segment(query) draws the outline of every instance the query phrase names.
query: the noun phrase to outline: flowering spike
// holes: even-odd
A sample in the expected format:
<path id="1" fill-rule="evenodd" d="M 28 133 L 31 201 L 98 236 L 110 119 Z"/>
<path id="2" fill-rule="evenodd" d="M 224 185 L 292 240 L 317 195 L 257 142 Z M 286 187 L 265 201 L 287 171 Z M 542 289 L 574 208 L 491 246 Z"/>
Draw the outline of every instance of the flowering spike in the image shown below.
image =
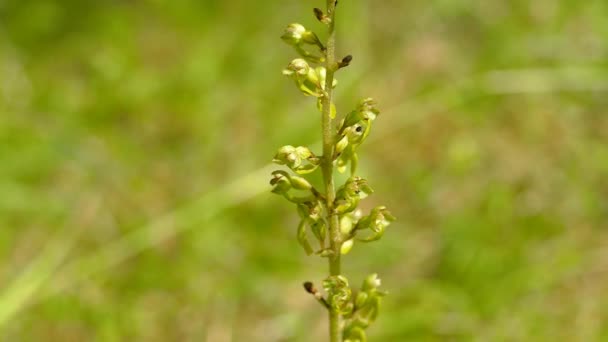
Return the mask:
<path id="1" fill-rule="evenodd" d="M 350 54 L 336 60 L 335 41 L 335 20 L 337 0 L 326 1 L 327 9 L 314 8 L 313 13 L 318 20 L 327 25 L 327 42 L 323 44 L 316 34 L 300 24 L 294 23 L 288 25 L 280 38 L 293 48 L 299 56 L 292 60 L 281 72 L 293 81 L 300 92 L 306 96 L 316 97 L 316 105 L 321 115 L 323 138 L 323 155 L 317 156 L 308 147 L 287 145 L 280 148 L 274 156 L 273 162 L 287 167 L 297 175 L 284 170 L 273 171 L 271 180 L 272 192 L 281 195 L 295 205 L 300 221 L 297 230 L 297 241 L 307 254 L 327 258 L 330 266 L 330 275 L 322 284 L 328 296 L 324 297 L 310 282 L 305 282 L 305 289 L 330 312 L 330 342 L 367 342 L 366 330 L 377 317 L 381 299 L 384 293 L 378 290 L 380 282 L 376 274 L 368 276 L 355 297 L 346 277 L 340 274 L 341 256 L 348 253 L 358 241 L 367 242 L 378 240 L 384 233 L 388 225 L 395 219 L 384 206 L 375 207 L 367 216 L 362 216 L 358 206 L 359 202 L 373 192 L 366 180 L 357 175 L 359 159 L 358 149 L 370 134 L 373 121 L 377 118 L 379 112 L 373 99 L 367 98 L 360 101 L 355 108 L 335 121 L 338 115 L 333 92 L 337 84 L 334 73 L 350 65 L 353 59 Z M 305 175 L 318 169 L 322 170 L 323 193 L 317 190 Z M 344 173 L 350 166 L 350 176 L 343 185 L 336 188 L 334 184 L 334 168 Z M 313 245 L 309 239 L 311 233 L 318 242 Z"/>

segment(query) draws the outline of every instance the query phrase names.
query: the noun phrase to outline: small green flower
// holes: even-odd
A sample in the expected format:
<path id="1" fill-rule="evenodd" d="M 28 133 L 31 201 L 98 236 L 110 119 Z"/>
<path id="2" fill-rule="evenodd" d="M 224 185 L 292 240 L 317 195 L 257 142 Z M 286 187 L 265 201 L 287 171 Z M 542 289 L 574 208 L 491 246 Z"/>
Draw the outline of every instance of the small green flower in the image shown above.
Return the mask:
<path id="1" fill-rule="evenodd" d="M 339 132 L 342 132 L 345 128 L 353 126 L 358 123 L 364 122 L 368 123 L 374 121 L 379 114 L 379 110 L 375 107 L 376 103 L 372 98 L 367 98 L 362 100 L 361 100 L 356 109 L 347 114 L 345 118 L 340 126 Z"/>
<path id="2" fill-rule="evenodd" d="M 294 80 L 299 90 L 307 96 L 314 96 L 318 97 L 322 96 L 322 92 L 320 92 L 322 85 L 316 71 L 308 65 L 305 59 L 298 58 L 293 60 L 283 71 L 283 75 L 286 75 Z"/>
<path id="3" fill-rule="evenodd" d="M 296 23 L 292 23 L 287 26 L 284 33 L 281 37 L 287 44 L 294 46 L 305 44 L 314 45 L 321 47 L 323 46 L 319 39 L 315 33 L 306 29 L 303 25 Z"/>
<path id="4" fill-rule="evenodd" d="M 380 112 L 375 106 L 376 102 L 372 98 L 367 98 L 360 101 L 356 109 L 347 114 L 342 122 L 338 131 L 338 144 L 336 144 L 337 167 L 340 172 L 344 172 L 348 163 L 351 162 L 351 175 L 356 172 L 358 161 L 358 157 L 355 150 L 363 143 L 371 131 L 372 123 Z"/>
<path id="5" fill-rule="evenodd" d="M 349 286 L 347 278 L 341 275 L 336 276 L 331 276 L 323 281 L 323 286 L 328 295 L 328 304 L 339 313 L 344 315 L 352 312 L 354 304 L 351 301 L 352 290 Z"/>
<path id="6" fill-rule="evenodd" d="M 274 171 L 272 179 L 271 177 L 270 183 L 273 187 L 271 192 L 282 195 L 286 194 L 292 187 L 290 180 L 289 182 L 289 177 L 285 172 Z"/>
<path id="7" fill-rule="evenodd" d="M 323 204 L 317 199 L 313 200 L 307 201 L 298 204 L 297 208 L 301 221 L 298 227 L 298 241 L 305 250 L 308 255 L 312 254 L 313 250 L 308 240 L 306 231 L 309 227 L 319 242 L 320 248 L 323 249 L 325 244 L 325 240 L 327 232 L 327 225 L 324 218 L 322 217 L 323 211 Z"/>
<path id="8" fill-rule="evenodd" d="M 306 29 L 303 25 L 296 23 L 292 23 L 286 27 L 284 33 L 281 37 L 286 43 L 294 47 L 295 50 L 304 58 L 315 63 L 321 63 L 325 60 L 322 56 L 318 56 L 304 49 L 304 45 L 313 45 L 318 47 L 323 52 L 325 48 L 315 33 Z"/>
<path id="9" fill-rule="evenodd" d="M 290 77 L 294 80 L 299 90 L 307 96 L 311 96 L 320 97 L 324 96 L 325 92 L 326 69 L 321 66 L 315 68 L 311 68 L 307 61 L 301 58 L 298 58 L 291 61 L 286 68 L 282 71 L 283 75 Z M 337 81 L 335 78 L 332 83 L 332 87 L 337 86 Z"/>
<path id="10" fill-rule="evenodd" d="M 371 211 L 370 215 L 364 217 L 359 220 L 354 229 L 355 230 L 360 230 L 369 229 L 373 232 L 368 236 L 363 238 L 359 238 L 358 240 L 364 242 L 368 242 L 375 241 L 379 239 L 383 236 L 385 229 L 389 226 L 391 222 L 397 219 L 389 212 L 385 206 L 380 206 L 375 208 Z"/>
<path id="11" fill-rule="evenodd" d="M 344 185 L 338 189 L 337 194 L 336 192 L 335 208 L 336 213 L 341 214 L 347 213 L 355 210 L 360 200 L 361 199 L 366 197 L 374 191 L 367 183 L 367 180 L 360 177 L 350 177 Z"/>
<path id="12" fill-rule="evenodd" d="M 320 163 L 320 159 L 313 154 L 307 147 L 300 146 L 296 147 L 289 145 L 287 145 L 280 148 L 273 159 L 273 162 L 280 165 L 285 165 L 298 174 L 306 174 L 315 171 L 318 167 Z"/>

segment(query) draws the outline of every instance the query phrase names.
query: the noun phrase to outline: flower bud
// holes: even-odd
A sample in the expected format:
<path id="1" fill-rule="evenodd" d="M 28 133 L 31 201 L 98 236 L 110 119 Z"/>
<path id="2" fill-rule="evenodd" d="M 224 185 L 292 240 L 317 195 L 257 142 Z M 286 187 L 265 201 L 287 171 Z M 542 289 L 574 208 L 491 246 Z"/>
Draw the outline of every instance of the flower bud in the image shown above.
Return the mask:
<path id="1" fill-rule="evenodd" d="M 292 176 L 291 179 L 291 186 L 296 189 L 299 190 L 309 190 L 313 187 L 312 186 L 307 180 L 301 177 L 296 176 Z"/>
<path id="2" fill-rule="evenodd" d="M 312 223 L 311 224 L 311 229 L 313 233 L 322 246 L 324 242 L 327 234 L 327 230 L 325 220 L 321 219 L 318 219 L 318 220 Z"/>
<path id="3" fill-rule="evenodd" d="M 327 71 L 325 67 L 320 66 L 315 68 L 315 71 L 319 81 L 318 81 L 322 89 L 325 89 L 325 83 Z M 334 77 L 332 84 L 332 88 L 336 87 L 338 83 L 337 79 L 335 78 Z"/>
<path id="4" fill-rule="evenodd" d="M 380 307 L 382 296 L 385 294 L 377 291 L 375 292 L 371 292 L 368 300 L 367 301 L 366 306 L 362 307 L 361 309 L 357 311 L 359 320 L 358 325 L 363 326 L 367 326 L 373 322 L 374 322 L 377 317 Z"/>
<path id="5" fill-rule="evenodd" d="M 307 255 L 311 255 L 313 252 L 313 250 L 308 240 L 307 234 L 306 231 L 306 221 L 302 220 L 299 225 L 298 227 L 297 234 L 297 238 L 298 242 L 302 247 L 305 251 Z"/>
<path id="6" fill-rule="evenodd" d="M 281 38 L 288 44 L 296 47 L 305 44 L 314 45 L 319 46 L 322 50 L 323 46 L 315 33 L 306 29 L 303 25 L 296 23 L 292 23 L 287 26 Z"/>
<path id="7" fill-rule="evenodd" d="M 368 292 L 372 290 L 376 290 L 380 285 L 381 287 L 381 281 L 377 274 L 375 273 L 367 276 L 364 281 L 361 289 L 365 292 Z"/>
<path id="8" fill-rule="evenodd" d="M 298 45 L 302 43 L 302 38 L 306 31 L 306 29 L 303 25 L 296 23 L 292 23 L 287 26 L 284 33 L 281 37 L 287 44 L 292 45 Z"/>
<path id="9" fill-rule="evenodd" d="M 356 297 L 356 299 L 355 304 L 357 308 L 360 308 L 366 305 L 368 297 L 369 297 L 367 293 L 365 292 L 359 292 Z"/>
<path id="10" fill-rule="evenodd" d="M 328 25 L 331 21 L 331 18 L 325 14 L 322 10 L 318 8 L 314 8 L 313 11 L 314 14 L 317 19 L 318 20 L 323 23 Z"/>
<path id="11" fill-rule="evenodd" d="M 346 214 L 347 215 L 342 216 L 339 222 L 340 224 L 340 230 L 342 234 L 347 236 L 351 233 L 353 226 L 353 220 L 350 215 Z"/>
<path id="12" fill-rule="evenodd" d="M 336 144 L 335 151 L 336 155 L 341 154 L 348 145 L 348 137 L 344 136 L 343 138 L 339 140 Z"/>
<path id="13" fill-rule="evenodd" d="M 348 55 L 343 58 L 343 59 L 338 62 L 338 68 L 343 68 L 349 66 L 352 61 L 353 58 L 352 55 Z"/>
<path id="14" fill-rule="evenodd" d="M 358 109 L 362 114 L 363 118 L 367 119 L 371 121 L 375 120 L 375 119 L 380 112 L 379 111 L 376 107 L 377 102 L 371 98 L 367 98 L 362 100 L 361 100 L 359 104 Z"/>
<path id="15" fill-rule="evenodd" d="M 341 254 L 347 254 L 352 248 L 354 244 L 354 240 L 352 239 L 350 239 L 342 243 L 341 248 Z"/>

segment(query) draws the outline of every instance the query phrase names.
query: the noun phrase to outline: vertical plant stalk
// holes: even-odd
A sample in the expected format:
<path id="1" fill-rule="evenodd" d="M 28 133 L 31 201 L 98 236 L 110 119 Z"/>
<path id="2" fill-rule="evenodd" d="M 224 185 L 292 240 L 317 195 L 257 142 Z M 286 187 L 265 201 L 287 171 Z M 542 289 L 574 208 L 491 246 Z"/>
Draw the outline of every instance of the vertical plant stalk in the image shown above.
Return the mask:
<path id="1" fill-rule="evenodd" d="M 365 179 L 357 175 L 358 156 L 357 151 L 370 132 L 373 122 L 380 113 L 373 98 L 362 99 L 354 110 L 342 114 L 338 120 L 333 89 L 337 84 L 334 75 L 338 70 L 349 66 L 353 58 L 350 54 L 336 61 L 335 14 L 337 0 L 326 0 L 326 12 L 318 8 L 312 9 L 316 18 L 328 28 L 327 42 L 323 44 L 315 33 L 295 22 L 287 26 L 281 39 L 293 47 L 301 57 L 292 60 L 281 73 L 294 81 L 299 91 L 305 95 L 315 97 L 321 115 L 323 150 L 320 157 L 307 147 L 287 145 L 280 147 L 272 161 L 277 164 L 287 166 L 295 175 L 285 170 L 274 170 L 270 183 L 273 187 L 272 192 L 283 197 L 295 205 L 301 220 L 297 228 L 297 240 L 307 254 L 328 258 L 329 275 L 322 283 L 325 295 L 309 281 L 304 283 L 304 289 L 316 299 L 329 313 L 330 342 L 362 342 L 367 340 L 365 331 L 376 318 L 384 292 L 379 290 L 380 280 L 375 272 L 367 276 L 358 292 L 354 292 L 347 278 L 341 274 L 341 255 L 349 252 L 355 242 L 369 243 L 381 238 L 390 222 L 395 220 L 385 206 L 377 206 L 365 217 L 358 208 L 359 201 L 374 192 Z M 324 191 L 319 191 L 303 176 L 320 169 L 322 174 Z M 350 176 L 344 184 L 336 189 L 333 171 L 345 172 L 350 164 Z M 312 234 L 316 241 L 312 245 L 309 238 Z"/>
<path id="2" fill-rule="evenodd" d="M 342 244 L 338 218 L 334 210 L 334 203 L 336 195 L 333 173 L 334 137 L 334 125 L 331 116 L 331 107 L 333 100 L 333 87 L 334 73 L 336 68 L 335 53 L 335 18 L 336 0 L 327 0 L 327 14 L 330 20 L 328 27 L 328 36 L 326 44 L 326 60 L 325 64 L 327 72 L 325 82 L 325 92 L 322 102 L 322 128 L 323 150 L 323 161 L 321 167 L 326 194 L 327 220 L 329 224 L 329 236 L 330 248 L 333 253 L 328 257 L 330 275 L 335 276 L 340 275 L 341 271 L 341 257 L 340 248 Z M 336 342 L 341 341 L 340 316 L 338 312 L 334 309 L 329 309 L 329 320 L 330 342 Z"/>

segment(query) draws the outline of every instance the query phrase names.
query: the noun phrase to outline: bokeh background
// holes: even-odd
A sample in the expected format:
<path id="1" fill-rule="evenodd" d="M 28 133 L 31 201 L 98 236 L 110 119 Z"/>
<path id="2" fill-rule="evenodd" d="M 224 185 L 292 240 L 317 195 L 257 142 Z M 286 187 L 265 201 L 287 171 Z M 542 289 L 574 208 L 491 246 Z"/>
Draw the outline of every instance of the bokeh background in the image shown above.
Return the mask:
<path id="1" fill-rule="evenodd" d="M 296 54 L 278 38 L 286 24 L 296 21 L 321 32 L 310 9 L 325 2 L 296 0 L 257 1 L 67 0 L 4 0 L 0 2 L 0 341 L 323 341 L 326 334 L 326 314 L 300 286 L 305 279 L 320 283 L 327 273 L 326 260 L 305 256 L 295 240 L 295 208 L 269 192 L 269 162 L 279 145 L 319 145 L 319 117 L 312 99 L 302 97 L 280 71 Z M 379 272 L 388 295 L 379 319 L 369 331 L 371 341 L 607 341 L 608 332 L 608 1 L 343 0 L 339 1 L 338 46 L 341 55 L 353 54 L 353 64 L 339 75 L 337 106 L 343 114 L 362 97 L 376 97 L 383 111 L 361 153 L 361 171 L 376 191 L 362 206 L 387 205 L 399 219 L 379 242 L 357 246 L 344 259 L 344 272 L 355 285 L 368 273 Z"/>

